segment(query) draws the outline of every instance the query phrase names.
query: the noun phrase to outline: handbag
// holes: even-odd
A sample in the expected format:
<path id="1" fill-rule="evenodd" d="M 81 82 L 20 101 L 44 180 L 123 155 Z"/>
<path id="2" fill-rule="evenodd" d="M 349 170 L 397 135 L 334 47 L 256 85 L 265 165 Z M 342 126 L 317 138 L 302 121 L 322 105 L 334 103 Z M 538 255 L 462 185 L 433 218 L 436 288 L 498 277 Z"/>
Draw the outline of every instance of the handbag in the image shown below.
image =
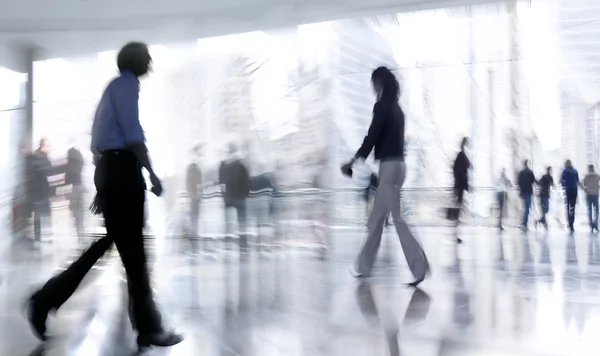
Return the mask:
<path id="1" fill-rule="evenodd" d="M 447 208 L 446 209 L 446 219 L 452 221 L 457 221 L 459 220 L 460 212 L 460 208 L 456 207 L 449 207 Z"/>

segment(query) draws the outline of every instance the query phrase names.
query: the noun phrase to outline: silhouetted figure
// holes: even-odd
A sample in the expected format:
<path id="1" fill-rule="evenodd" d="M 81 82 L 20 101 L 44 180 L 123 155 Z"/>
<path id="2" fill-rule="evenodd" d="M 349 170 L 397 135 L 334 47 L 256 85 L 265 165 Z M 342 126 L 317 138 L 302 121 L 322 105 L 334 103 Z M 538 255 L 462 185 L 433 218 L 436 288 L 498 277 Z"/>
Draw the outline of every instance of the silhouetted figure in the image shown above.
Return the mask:
<path id="1" fill-rule="evenodd" d="M 471 167 L 471 163 L 467 155 L 466 150 L 468 143 L 469 143 L 468 138 L 464 137 L 461 143 L 461 148 L 454 162 L 453 166 L 454 188 L 453 186 L 454 197 L 458 210 L 458 216 L 456 220 L 456 227 L 460 222 L 460 213 L 465 209 L 464 200 L 464 195 L 469 189 L 469 170 Z M 462 243 L 462 239 L 458 235 L 458 228 L 457 231 L 456 243 Z"/>
<path id="2" fill-rule="evenodd" d="M 84 158 L 80 151 L 73 145 L 67 152 L 67 164 L 65 178 L 65 184 L 73 186 L 69 199 L 69 207 L 74 219 L 77 235 L 80 240 L 83 236 L 84 232 L 84 218 L 86 209 L 85 202 L 85 194 L 86 190 L 82 181 L 82 175 L 84 164 Z"/>
<path id="3" fill-rule="evenodd" d="M 371 272 L 380 244 L 386 216 L 391 212 L 402 247 L 407 261 L 415 280 L 411 285 L 417 285 L 424 280 L 429 270 L 428 260 L 422 248 L 410 231 L 407 225 L 402 218 L 400 211 L 400 189 L 405 181 L 406 167 L 404 160 L 404 143 L 405 121 L 404 114 L 398 103 L 400 93 L 398 80 L 389 69 L 384 67 L 380 67 L 373 71 L 371 78 L 372 84 L 378 98 L 373 109 L 373 119 L 363 143 L 352 160 L 341 167 L 342 173 L 348 176 L 352 176 L 352 165 L 358 159 L 366 159 L 374 147 L 375 153 L 375 159 L 380 161 L 379 182 L 368 227 L 368 237 L 357 258 L 354 268 L 350 271 L 357 278 L 370 276 Z"/>
<path id="4" fill-rule="evenodd" d="M 552 175 L 552 168 L 547 166 L 546 174 L 542 176 L 538 183 L 540 188 L 539 195 L 542 215 L 538 223 L 542 224 L 547 230 L 548 227 L 546 219 L 546 216 L 549 211 L 550 203 L 550 193 L 551 189 L 554 185 L 554 181 Z"/>
<path id="5" fill-rule="evenodd" d="M 503 168 L 500 176 L 496 184 L 496 192 L 499 211 L 498 222 L 498 228 L 503 230 L 503 220 L 505 204 L 507 197 L 507 189 L 511 188 L 512 184 L 508 178 L 506 173 L 506 169 Z"/>
<path id="6" fill-rule="evenodd" d="M 32 156 L 33 176 L 31 184 L 31 190 L 34 221 L 34 241 L 40 241 L 41 237 L 42 221 L 49 225 L 50 223 L 50 199 L 53 194 L 53 189 L 48 181 L 48 177 L 55 175 L 63 171 L 63 167 L 53 167 L 48 157 L 48 142 L 46 138 L 41 138 L 39 146 Z"/>
<path id="7" fill-rule="evenodd" d="M 579 176 L 577 170 L 573 166 L 571 161 L 567 160 L 565 163 L 565 168 L 562 173 L 561 178 L 561 184 L 564 190 L 565 194 L 565 206 L 567 217 L 569 230 L 574 233 L 575 210 L 577 201 L 579 183 Z"/>
<path id="8" fill-rule="evenodd" d="M 186 188 L 190 202 L 190 208 L 189 212 L 190 216 L 190 238 L 193 243 L 198 237 L 198 225 L 202 195 L 202 175 L 199 164 L 199 147 L 194 148 L 194 157 L 187 169 L 186 176 Z M 194 250 L 195 246 L 193 246 Z"/>
<path id="9" fill-rule="evenodd" d="M 533 186 L 536 182 L 536 180 L 533 171 L 529 168 L 528 164 L 528 160 L 523 161 L 523 169 L 519 173 L 517 183 L 519 187 L 520 195 L 523 201 L 524 207 L 521 229 L 525 231 L 528 230 L 528 224 L 529 216 L 531 208 L 533 192 Z"/>
<path id="10" fill-rule="evenodd" d="M 588 211 L 588 216 L 591 232 L 598 231 L 598 217 L 599 209 L 598 205 L 600 185 L 600 176 L 597 172 L 596 174 L 594 165 L 590 164 L 588 167 L 588 172 L 584 178 L 582 186 L 585 191 Z"/>
<path id="11" fill-rule="evenodd" d="M 237 147 L 232 143 L 229 148 L 229 158 L 221 163 L 219 170 L 219 182 L 223 191 L 225 207 L 225 219 L 227 227 L 231 225 L 228 212 L 228 208 L 234 208 L 237 213 L 239 236 L 239 246 L 241 250 L 246 250 L 248 246 L 246 227 L 247 209 L 246 203 L 250 190 L 250 179 L 248 171 L 238 154 Z"/>
<path id="12" fill-rule="evenodd" d="M 152 168 L 145 143 L 145 136 L 139 121 L 138 99 L 139 95 L 139 77 L 147 74 L 151 67 L 151 59 L 147 46 L 142 43 L 132 42 L 122 48 L 116 60 L 121 74 L 108 85 L 98 105 L 92 129 L 92 139 L 91 148 L 96 166 L 94 180 L 97 192 L 92 208 L 94 212 L 103 214 L 107 231 L 106 236 L 97 241 L 77 260 L 64 271 L 52 278 L 29 299 L 28 318 L 35 335 L 44 341 L 46 337 L 46 321 L 49 312 L 58 310 L 69 298 L 92 267 L 115 242 L 126 271 L 130 301 L 130 319 L 138 334 L 137 342 L 140 349 L 152 346 L 172 346 L 182 341 L 182 336 L 163 330 L 161 316 L 155 304 L 149 277 L 142 230 L 144 221 L 145 182 L 141 172 L 143 167 L 149 172 L 154 194 L 162 195 L 162 185 Z"/>

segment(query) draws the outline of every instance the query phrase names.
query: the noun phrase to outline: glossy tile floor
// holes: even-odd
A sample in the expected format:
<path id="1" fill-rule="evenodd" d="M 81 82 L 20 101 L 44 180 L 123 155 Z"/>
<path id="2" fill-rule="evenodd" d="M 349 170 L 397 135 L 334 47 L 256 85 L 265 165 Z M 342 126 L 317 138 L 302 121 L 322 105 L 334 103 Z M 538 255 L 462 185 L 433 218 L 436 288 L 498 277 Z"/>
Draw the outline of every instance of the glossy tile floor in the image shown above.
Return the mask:
<path id="1" fill-rule="evenodd" d="M 561 231 L 523 234 L 515 230 L 500 233 L 496 230 L 464 227 L 460 231 L 465 243 L 456 246 L 452 229 L 416 229 L 432 264 L 432 275 L 418 290 L 403 285 L 411 280 L 393 230 L 387 229 L 374 276 L 363 284 L 351 278 L 347 270 L 364 237 L 364 231 L 357 229 L 333 230 L 329 258 L 321 261 L 311 249 L 278 249 L 267 252 L 253 252 L 243 257 L 217 248 L 216 253 L 191 255 L 186 241 L 156 237 L 148 246 L 154 253 L 153 263 L 156 292 L 167 322 L 187 335 L 184 343 L 169 349 L 152 349 L 146 355 L 269 356 L 305 356 L 403 355 L 416 356 L 469 355 L 494 356 L 517 355 L 600 355 L 600 236 L 581 233 L 571 236 Z M 124 312 L 125 288 L 118 256 L 113 254 L 100 263 L 78 292 L 49 322 L 52 339 L 42 348 L 30 332 L 20 310 L 24 296 L 77 255 L 74 238 L 67 236 L 56 237 L 36 249 L 23 242 L 16 242 L 7 249 L 0 265 L 0 355 L 52 355 L 111 356 L 136 354 L 134 336 Z"/>

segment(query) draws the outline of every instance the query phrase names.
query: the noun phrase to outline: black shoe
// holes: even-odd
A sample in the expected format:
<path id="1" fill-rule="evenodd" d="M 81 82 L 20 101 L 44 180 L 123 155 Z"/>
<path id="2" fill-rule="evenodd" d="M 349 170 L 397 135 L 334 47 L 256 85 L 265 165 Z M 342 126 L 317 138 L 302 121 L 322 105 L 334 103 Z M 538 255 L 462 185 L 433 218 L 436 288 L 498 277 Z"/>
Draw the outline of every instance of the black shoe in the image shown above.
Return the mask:
<path id="1" fill-rule="evenodd" d="M 413 282 L 406 284 L 411 287 L 415 287 L 416 288 L 420 283 L 424 281 L 424 278 L 420 278 L 422 279 L 419 279 Z"/>
<path id="2" fill-rule="evenodd" d="M 184 339 L 182 335 L 171 331 L 168 332 L 164 332 L 153 334 L 144 334 L 138 335 L 137 341 L 139 350 L 141 351 L 148 348 L 153 346 L 160 347 L 170 347 L 181 343 Z"/>
<path id="3" fill-rule="evenodd" d="M 29 323 L 30 328 L 35 336 L 42 341 L 46 341 L 46 322 L 50 309 L 43 306 L 34 294 L 26 303 L 26 316 Z"/>

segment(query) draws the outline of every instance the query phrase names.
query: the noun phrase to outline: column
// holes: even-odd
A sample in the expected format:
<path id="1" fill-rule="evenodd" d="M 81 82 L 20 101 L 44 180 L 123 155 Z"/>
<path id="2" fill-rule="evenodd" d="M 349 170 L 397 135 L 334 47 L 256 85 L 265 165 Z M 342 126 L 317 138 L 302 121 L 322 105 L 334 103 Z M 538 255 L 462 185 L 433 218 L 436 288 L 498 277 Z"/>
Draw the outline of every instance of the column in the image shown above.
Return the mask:
<path id="1" fill-rule="evenodd" d="M 28 48 L 25 52 L 24 59 L 26 67 L 27 80 L 24 100 L 25 112 L 25 138 L 32 142 L 33 136 L 33 88 L 34 76 L 33 69 L 34 53 L 34 49 Z"/>

